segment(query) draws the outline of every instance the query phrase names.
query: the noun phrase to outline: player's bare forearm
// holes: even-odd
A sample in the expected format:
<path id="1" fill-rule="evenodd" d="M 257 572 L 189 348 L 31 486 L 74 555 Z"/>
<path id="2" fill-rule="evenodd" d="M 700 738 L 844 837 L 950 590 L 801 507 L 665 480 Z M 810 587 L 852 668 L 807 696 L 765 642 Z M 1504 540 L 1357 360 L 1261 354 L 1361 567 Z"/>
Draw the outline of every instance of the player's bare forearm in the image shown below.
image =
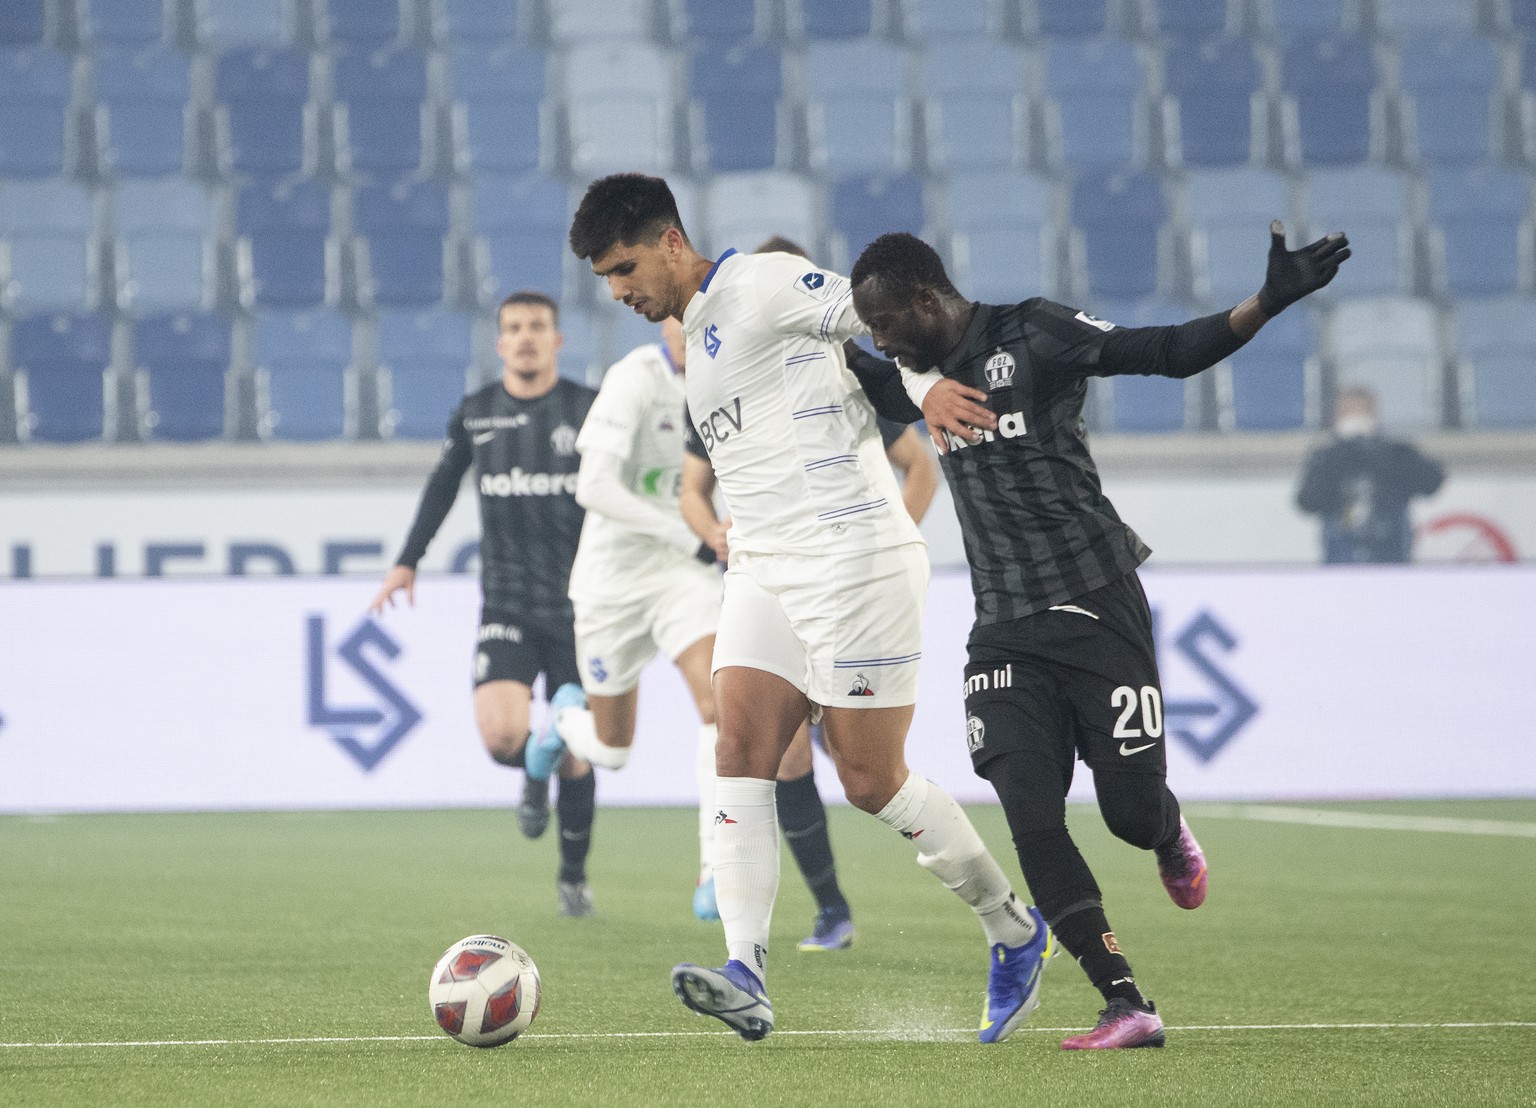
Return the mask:
<path id="1" fill-rule="evenodd" d="M 723 529 L 716 512 L 713 499 L 716 485 L 716 477 L 708 461 L 689 454 L 684 457 L 679 494 L 679 508 L 684 520 L 692 531 L 705 543 L 713 547 L 722 540 Z M 717 557 L 723 557 L 721 550 L 716 548 Z"/>
<path id="2" fill-rule="evenodd" d="M 908 513 L 915 523 L 920 523 L 927 511 L 937 490 L 939 478 L 938 469 L 927 447 L 914 429 L 909 426 L 887 450 L 887 457 L 901 474 L 903 503 Z"/>

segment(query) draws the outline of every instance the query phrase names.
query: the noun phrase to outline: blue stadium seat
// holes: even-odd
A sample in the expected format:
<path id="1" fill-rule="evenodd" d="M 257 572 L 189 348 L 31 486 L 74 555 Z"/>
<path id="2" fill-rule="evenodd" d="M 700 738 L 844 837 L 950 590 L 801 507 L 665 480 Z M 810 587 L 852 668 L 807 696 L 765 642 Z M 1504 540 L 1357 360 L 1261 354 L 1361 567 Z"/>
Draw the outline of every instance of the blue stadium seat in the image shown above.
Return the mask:
<path id="1" fill-rule="evenodd" d="M 258 386 L 258 410 L 262 435 L 280 440 L 311 441 L 341 438 L 351 433 L 355 415 L 352 322 L 338 313 L 324 309 L 304 312 L 269 311 L 256 316 L 254 331 L 254 354 Z"/>
<path id="2" fill-rule="evenodd" d="M 1414 289 L 1417 265 L 1410 180 L 1396 171 L 1364 165 L 1351 167 L 1314 169 L 1304 180 L 1304 224 L 1291 229 L 1293 244 L 1309 242 L 1334 231 L 1344 231 L 1351 240 L 1352 257 L 1334 282 L 1318 296 L 1323 297 L 1407 293 Z"/>
<path id="3" fill-rule="evenodd" d="M 82 442 L 103 437 L 106 410 L 104 376 L 111 362 L 112 322 L 102 314 L 51 313 L 16 320 L 11 328 L 10 355 L 11 368 L 25 380 L 22 417 L 27 437 L 43 442 Z"/>
<path id="4" fill-rule="evenodd" d="M 902 0 L 902 30 L 909 41 L 928 44 L 945 38 L 992 39 L 1005 32 L 1005 18 L 1001 5 L 992 0 Z"/>
<path id="5" fill-rule="evenodd" d="M 731 247 L 746 253 L 773 235 L 780 235 L 798 243 L 815 258 L 821 249 L 822 230 L 818 213 L 818 192 L 808 179 L 787 171 L 714 175 L 706 184 L 706 209 L 711 219 L 698 239 L 709 255 L 714 256 Z"/>
<path id="6" fill-rule="evenodd" d="M 546 60 L 542 51 L 508 41 L 487 43 L 464 43 L 456 46 L 452 55 L 453 126 L 456 163 L 461 172 L 520 172 L 535 169 L 548 160 L 543 153 L 542 103 L 546 86 Z"/>
<path id="7" fill-rule="evenodd" d="M 481 173 L 473 181 L 473 224 L 476 236 L 476 268 L 482 302 L 493 304 L 508 294 L 523 289 L 535 289 L 559 298 L 562 287 L 562 263 L 568 251 L 566 240 L 570 212 L 566 187 L 557 179 L 538 174 L 498 175 Z"/>
<path id="8" fill-rule="evenodd" d="M 441 437 L 452 410 L 465 393 L 467 375 L 473 360 L 472 320 L 456 312 L 437 310 L 413 313 L 388 311 L 378 314 L 378 350 L 388 404 L 385 420 L 395 438 L 432 439 Z"/>
<path id="9" fill-rule="evenodd" d="M 1328 356 L 1334 364 L 1334 377 L 1339 386 L 1361 385 L 1376 393 L 1382 426 L 1391 433 L 1413 432 L 1436 428 L 1442 425 L 1442 354 L 1439 327 L 1434 306 L 1429 301 L 1396 297 L 1345 299 L 1334 309 L 1328 328 Z"/>
<path id="10" fill-rule="evenodd" d="M 400 0 L 325 0 L 317 6 L 324 19 L 317 20 L 321 28 L 320 40 L 336 47 L 353 47 L 369 50 L 380 48 L 402 37 Z"/>
<path id="11" fill-rule="evenodd" d="M 573 45 L 599 39 L 613 39 L 639 43 L 655 38 L 656 25 L 654 4 L 649 0 L 563 0 L 549 7 L 549 34 L 556 43 Z"/>
<path id="12" fill-rule="evenodd" d="M 926 221 L 922 183 L 915 175 L 854 175 L 834 180 L 831 185 L 829 206 L 833 247 L 832 266 L 846 274 L 866 246 L 882 233 L 900 231 L 921 235 Z"/>
<path id="13" fill-rule="evenodd" d="M 582 384 L 596 384 L 607 365 L 598 327 L 591 314 L 585 310 L 562 308 L 560 315 L 560 328 L 563 341 L 559 354 L 559 371 L 562 376 Z"/>
<path id="14" fill-rule="evenodd" d="M 571 144 L 571 168 L 577 175 L 591 177 L 622 171 L 665 173 L 673 168 L 675 157 L 674 113 L 677 100 L 673 53 L 650 45 L 616 40 L 586 40 L 567 51 L 565 92 Z"/>
<path id="15" fill-rule="evenodd" d="M 927 43 L 921 55 L 921 86 L 928 168 L 940 171 L 1010 167 L 1030 162 L 1028 79 L 1024 52 L 996 38 L 940 38 Z"/>
<path id="16" fill-rule="evenodd" d="M 1281 79 L 1288 159 L 1307 165 L 1337 165 L 1364 161 L 1382 155 L 1381 123 L 1375 90 L 1380 80 L 1372 43 L 1364 38 L 1300 38 L 1288 44 L 1282 54 Z"/>
<path id="17" fill-rule="evenodd" d="M 1191 234 L 1190 253 L 1196 298 L 1213 308 L 1228 307 L 1255 293 L 1263 282 L 1271 219 L 1282 218 L 1294 238 L 1296 223 L 1292 215 L 1288 181 L 1280 172 L 1256 167 L 1191 171 L 1186 181 L 1187 221 Z"/>
<path id="18" fill-rule="evenodd" d="M 1161 228 L 1167 212 L 1162 180 L 1154 174 L 1137 173 L 1079 177 L 1072 189 L 1071 216 L 1075 229 L 1075 265 L 1082 267 L 1074 283 L 1085 287 L 1093 298 L 1124 299 L 1151 296 L 1160 286 L 1159 263 Z"/>
<path id="19" fill-rule="evenodd" d="M 1229 0 L 1141 0 L 1141 20 L 1143 32 L 1168 36 L 1211 36 L 1225 34 L 1234 24 L 1234 4 Z"/>
<path id="20" fill-rule="evenodd" d="M 1435 289 L 1455 297 L 1495 296 L 1529 289 L 1532 282 L 1532 250 L 1531 181 L 1527 174 L 1509 167 L 1491 166 L 1438 168 L 1428 173 L 1428 213 L 1431 235 Z"/>
<path id="21" fill-rule="evenodd" d="M 274 48 L 290 46 L 297 40 L 294 0 L 195 0 L 198 41 L 216 49 L 259 46 Z M 117 2 L 115 0 L 94 0 L 97 4 Z"/>
<path id="22" fill-rule="evenodd" d="M 675 36 L 680 39 L 709 40 L 725 43 L 731 43 L 755 36 L 760 29 L 758 8 L 755 0 L 671 0 L 671 17 Z"/>
<path id="23" fill-rule="evenodd" d="M 871 0 L 786 0 L 786 16 L 792 34 L 814 40 L 849 39 L 870 36 L 876 29 L 873 23 L 873 6 Z"/>
<path id="24" fill-rule="evenodd" d="M 153 180 L 129 180 L 120 183 L 113 198 L 119 307 L 138 313 L 212 308 L 215 295 L 213 205 L 208 190 L 191 179 L 182 177 Z"/>
<path id="25" fill-rule="evenodd" d="M 425 148 L 423 107 L 427 94 L 427 57 L 422 49 L 407 46 L 388 50 L 367 50 L 360 48 L 338 53 L 333 62 L 334 121 L 340 172 L 394 176 L 422 169 Z"/>
<path id="26" fill-rule="evenodd" d="M 502 44 L 521 37 L 520 17 L 529 5 L 508 0 L 443 0 L 439 22 L 441 37 L 450 44 Z"/>
<path id="27" fill-rule="evenodd" d="M 66 172 L 72 145 L 67 137 L 69 133 L 73 62 L 66 55 L 44 47 L 0 48 L 0 177 L 49 177 Z"/>
<path id="28" fill-rule="evenodd" d="M 160 45 L 149 48 L 102 47 L 95 52 L 92 69 L 97 102 L 97 127 L 102 167 L 119 176 L 159 176 L 182 173 L 186 165 L 185 112 L 191 93 L 190 65 L 185 55 L 167 46 Z"/>
<path id="29" fill-rule="evenodd" d="M 231 361 L 231 321 L 224 315 L 196 312 L 179 312 L 147 316 L 133 324 L 134 358 L 140 374 L 140 394 L 146 428 L 151 438 L 175 441 L 194 441 L 220 437 L 224 433 L 226 377 Z"/>
<path id="30" fill-rule="evenodd" d="M 1521 296 L 1479 301 L 1462 301 L 1451 309 L 1458 353 L 1463 421 L 1469 425 L 1486 429 L 1536 429 L 1536 341 L 1536 301 Z"/>
<path id="31" fill-rule="evenodd" d="M 1306 304 L 1295 305 L 1269 322 L 1256 339 L 1238 351 L 1217 369 L 1217 390 L 1220 401 L 1219 425 L 1225 430 L 1248 431 L 1296 430 L 1316 424 L 1318 326 L 1315 312 Z"/>
<path id="32" fill-rule="evenodd" d="M 811 40 L 805 52 L 807 124 L 811 166 L 830 174 L 900 172 L 910 167 L 912 159 L 912 107 L 906 80 L 907 55 L 903 49 L 869 38 Z"/>
<path id="33" fill-rule="evenodd" d="M 1355 0 L 1255 0 L 1255 22 L 1263 35 L 1282 38 L 1294 35 L 1335 35 L 1353 33 L 1359 29 Z"/>
<path id="34" fill-rule="evenodd" d="M 1017 172 L 984 171 L 952 175 L 947 188 L 948 223 L 951 231 L 949 250 L 954 280 L 966 296 L 988 303 L 1014 303 L 1036 295 L 1056 296 L 1057 205 L 1052 184 L 1047 179 Z"/>
<path id="35" fill-rule="evenodd" d="M 1510 24 L 1513 28 L 1521 32 L 1528 34 L 1536 31 L 1536 0 L 1508 0 Z"/>
<path id="36" fill-rule="evenodd" d="M 1134 44 L 1113 38 L 1051 39 L 1045 46 L 1046 70 L 1045 86 L 1050 98 L 1047 111 L 1047 136 L 1050 164 L 1088 171 L 1100 171 L 1142 164 L 1146 160 L 1147 132 L 1143 99 L 1146 75 L 1142 54 Z"/>
<path id="37" fill-rule="evenodd" d="M 392 184 L 367 184 L 355 189 L 353 200 L 359 271 L 356 282 L 364 301 L 392 307 L 422 307 L 443 301 L 445 290 L 445 237 L 449 228 L 448 199 L 445 187 L 437 181 L 425 180 Z"/>
<path id="38" fill-rule="evenodd" d="M 329 186 L 309 178 L 290 181 L 251 183 L 240 188 L 236 202 L 236 233 L 239 237 L 239 261 L 242 279 L 249 287 L 249 294 L 255 305 L 303 308 L 335 303 L 339 295 L 334 248 L 330 245 L 332 200 Z"/>
<path id="39" fill-rule="evenodd" d="M 56 310 L 94 310 L 100 299 L 99 245 L 94 201 L 85 188 L 66 180 L 45 178 L 0 183 L 0 256 L 5 262 L 5 271 L 0 273 L 0 299 L 16 314 Z"/>
<path id="40" fill-rule="evenodd" d="M 1374 0 L 1376 22 L 1380 31 L 1390 34 L 1404 34 L 1420 32 L 1471 32 L 1477 29 L 1480 19 L 1478 0 Z"/>
<path id="41" fill-rule="evenodd" d="M 719 172 L 772 168 L 779 159 L 779 123 L 783 78 L 779 47 L 753 39 L 734 42 L 708 41 L 697 44 L 689 60 L 689 82 L 696 170 Z"/>
<path id="42" fill-rule="evenodd" d="M 1163 100 L 1165 160 L 1169 165 L 1202 166 L 1230 166 L 1265 160 L 1267 149 L 1266 105 L 1261 94 L 1262 68 L 1251 41 L 1237 38 L 1169 41 L 1164 48 L 1164 81 L 1167 92 Z"/>
<path id="43" fill-rule="evenodd" d="M 1062 37 L 1102 35 L 1110 31 L 1107 0 L 1034 0 L 1034 19 L 1028 29 L 1034 34 L 1047 39 Z"/>
<path id="44" fill-rule="evenodd" d="M 268 177 L 303 172 L 311 167 L 314 157 L 305 117 L 310 85 L 309 55 L 296 50 L 243 47 L 228 51 L 217 59 L 215 78 L 221 162 L 230 172 Z"/>
<path id="45" fill-rule="evenodd" d="M 1500 80 L 1500 53 L 1493 42 L 1477 36 L 1443 33 L 1416 34 L 1404 40 L 1399 49 L 1399 75 L 1406 97 L 1406 145 L 1410 156 L 1421 162 L 1438 164 L 1498 161 L 1503 152 L 1504 139 L 1497 94 Z"/>
<path id="46" fill-rule="evenodd" d="M 169 3 L 164 0 L 85 0 L 79 9 L 79 37 L 86 42 L 137 47 L 145 47 L 163 40 L 170 41 L 174 17 L 174 0 Z"/>
<path id="47" fill-rule="evenodd" d="M 45 0 L 10 0 L 0 10 L 0 46 L 9 47 L 42 45 L 47 28 L 47 14 Z"/>
<path id="48" fill-rule="evenodd" d="M 1104 421 L 1109 429 L 1129 433 L 1172 433 L 1184 430 L 1190 423 L 1193 382 L 1157 376 L 1122 375 L 1093 381 L 1099 404 L 1108 404 L 1109 411 Z M 1185 322 L 1191 315 L 1186 309 L 1155 298 L 1095 301 L 1085 309 L 1093 315 L 1121 327 L 1157 326 Z"/>

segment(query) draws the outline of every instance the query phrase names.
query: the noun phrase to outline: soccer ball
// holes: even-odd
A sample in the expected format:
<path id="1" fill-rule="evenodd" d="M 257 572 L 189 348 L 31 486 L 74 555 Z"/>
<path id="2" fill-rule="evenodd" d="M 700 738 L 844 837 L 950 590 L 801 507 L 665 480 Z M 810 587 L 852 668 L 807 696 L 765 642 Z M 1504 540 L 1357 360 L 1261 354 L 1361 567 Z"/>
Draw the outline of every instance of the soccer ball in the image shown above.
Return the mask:
<path id="1" fill-rule="evenodd" d="M 428 1001 L 437 1024 L 452 1038 L 474 1047 L 495 1047 L 512 1041 L 530 1025 L 538 1013 L 541 996 L 540 973 L 530 956 L 518 945 L 494 935 L 472 935 L 452 945 L 434 965 L 429 983 Z"/>

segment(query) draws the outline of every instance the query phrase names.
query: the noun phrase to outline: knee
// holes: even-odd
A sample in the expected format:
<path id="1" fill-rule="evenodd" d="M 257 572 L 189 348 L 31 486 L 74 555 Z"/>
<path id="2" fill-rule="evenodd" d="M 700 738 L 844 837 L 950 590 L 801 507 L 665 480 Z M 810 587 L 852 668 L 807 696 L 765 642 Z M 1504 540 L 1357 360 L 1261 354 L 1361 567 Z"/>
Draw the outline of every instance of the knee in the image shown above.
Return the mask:
<path id="1" fill-rule="evenodd" d="M 521 767 L 524 763 L 524 753 L 527 737 L 526 733 L 518 735 L 506 730 L 486 728 L 482 730 L 482 739 L 487 753 L 492 760 L 503 766 Z"/>
<path id="2" fill-rule="evenodd" d="M 887 775 L 866 768 L 842 766 L 839 770 L 839 775 L 846 797 L 850 804 L 863 811 L 872 814 L 879 814 L 897 793 L 902 785 L 902 780 L 893 780 Z"/>

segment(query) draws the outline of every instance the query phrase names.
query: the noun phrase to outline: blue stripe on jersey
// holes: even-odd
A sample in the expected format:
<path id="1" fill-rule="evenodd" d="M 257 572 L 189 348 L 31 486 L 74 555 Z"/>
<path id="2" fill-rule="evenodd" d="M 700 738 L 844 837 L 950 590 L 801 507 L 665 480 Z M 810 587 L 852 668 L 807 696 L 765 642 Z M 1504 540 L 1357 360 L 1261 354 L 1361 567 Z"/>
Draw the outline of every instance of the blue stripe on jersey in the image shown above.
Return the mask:
<path id="1" fill-rule="evenodd" d="M 833 456 L 805 464 L 804 469 L 808 472 L 833 465 L 856 461 L 857 455 L 849 455 Z"/>
<path id="2" fill-rule="evenodd" d="M 830 341 L 830 329 L 832 320 L 845 300 L 851 298 L 851 286 L 827 308 L 823 316 L 819 329 L 820 336 L 823 341 Z"/>
<path id="3" fill-rule="evenodd" d="M 817 516 L 818 520 L 826 521 L 848 515 L 857 514 L 884 506 L 887 502 L 884 497 L 875 501 L 867 502 L 822 513 Z"/>
<path id="4" fill-rule="evenodd" d="M 826 352 L 812 352 L 785 359 L 785 365 L 793 365 L 827 358 Z"/>
<path id="5" fill-rule="evenodd" d="M 834 668 L 855 668 L 885 666 L 911 663 L 920 660 L 921 652 L 897 657 L 842 661 L 834 661 Z"/>
<path id="6" fill-rule="evenodd" d="M 728 258 L 736 253 L 735 248 L 730 248 L 718 257 L 706 275 L 699 288 L 699 292 L 706 292 L 713 277 L 721 264 Z"/>
<path id="7" fill-rule="evenodd" d="M 841 405 L 826 405 L 813 408 L 803 409 L 792 413 L 792 419 L 799 419 L 813 416 L 835 414 L 843 410 Z"/>

